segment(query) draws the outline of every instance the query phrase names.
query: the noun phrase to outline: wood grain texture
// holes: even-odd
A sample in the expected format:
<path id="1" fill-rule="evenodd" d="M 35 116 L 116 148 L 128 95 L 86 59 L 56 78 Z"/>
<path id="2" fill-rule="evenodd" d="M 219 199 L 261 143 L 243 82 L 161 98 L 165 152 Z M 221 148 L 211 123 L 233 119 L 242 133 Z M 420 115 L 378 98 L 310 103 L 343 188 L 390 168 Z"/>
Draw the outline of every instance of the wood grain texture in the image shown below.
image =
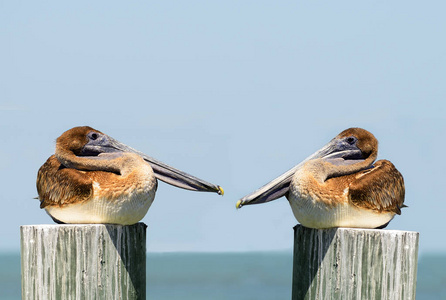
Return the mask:
<path id="1" fill-rule="evenodd" d="M 146 299 L 146 225 L 141 223 L 129 226 L 96 224 L 80 225 L 37 225 L 21 226 L 21 253 L 22 275 L 22 299 Z"/>
<path id="2" fill-rule="evenodd" d="M 417 268 L 419 233 L 404 231 L 343 228 L 321 229 L 310 229 L 297 224 L 295 228 L 293 279 L 292 299 L 366 299 L 370 300 L 379 299 L 415 299 Z"/>

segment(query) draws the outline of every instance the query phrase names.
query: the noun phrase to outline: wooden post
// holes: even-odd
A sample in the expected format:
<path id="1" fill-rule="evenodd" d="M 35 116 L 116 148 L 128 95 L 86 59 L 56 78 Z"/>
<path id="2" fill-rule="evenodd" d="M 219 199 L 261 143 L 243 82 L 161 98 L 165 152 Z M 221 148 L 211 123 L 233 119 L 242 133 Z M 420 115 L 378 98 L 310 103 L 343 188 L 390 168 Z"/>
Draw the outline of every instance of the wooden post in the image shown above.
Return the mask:
<path id="1" fill-rule="evenodd" d="M 21 226 L 21 256 L 22 278 L 22 299 L 146 299 L 146 226 L 143 222 L 129 226 L 95 224 L 77 225 L 39 225 Z"/>
<path id="2" fill-rule="evenodd" d="M 292 300 L 309 299 L 415 299 L 419 233 L 415 232 L 387 230 L 353 229 L 349 228 L 311 229 L 298 225 L 294 229 L 295 234 L 294 240 Z"/>

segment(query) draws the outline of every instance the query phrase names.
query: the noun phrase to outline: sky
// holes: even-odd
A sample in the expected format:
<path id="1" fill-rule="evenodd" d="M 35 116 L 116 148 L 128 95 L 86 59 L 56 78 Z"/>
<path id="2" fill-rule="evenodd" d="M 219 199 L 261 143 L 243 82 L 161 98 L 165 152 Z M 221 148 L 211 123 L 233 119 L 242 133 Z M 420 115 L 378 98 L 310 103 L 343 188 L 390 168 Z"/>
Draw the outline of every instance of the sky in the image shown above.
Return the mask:
<path id="1" fill-rule="evenodd" d="M 38 169 L 54 151 L 56 137 L 74 126 L 89 125 L 128 145 L 177 168 L 224 188 L 224 195 L 186 191 L 160 182 L 154 203 L 142 221 L 147 224 L 147 250 L 155 252 L 186 251 L 251 251 L 290 250 L 293 246 L 293 228 L 297 223 L 285 197 L 269 203 L 234 209 L 238 200 L 294 166 L 346 128 L 361 127 L 373 133 L 379 141 L 379 157 L 393 162 L 405 178 L 407 208 L 389 224 L 388 229 L 420 232 L 420 253 L 446 252 L 445 225 L 446 202 L 443 192 L 446 166 L 443 157 L 446 146 L 446 78 L 445 3 L 441 1 L 197 1 L 185 1 L 74 1 L 0 1 L 0 187 L 0 232 L 0 251 L 18 251 L 20 247 L 19 226 L 34 224 L 51 224 L 52 220 L 39 206 L 35 182 Z"/>

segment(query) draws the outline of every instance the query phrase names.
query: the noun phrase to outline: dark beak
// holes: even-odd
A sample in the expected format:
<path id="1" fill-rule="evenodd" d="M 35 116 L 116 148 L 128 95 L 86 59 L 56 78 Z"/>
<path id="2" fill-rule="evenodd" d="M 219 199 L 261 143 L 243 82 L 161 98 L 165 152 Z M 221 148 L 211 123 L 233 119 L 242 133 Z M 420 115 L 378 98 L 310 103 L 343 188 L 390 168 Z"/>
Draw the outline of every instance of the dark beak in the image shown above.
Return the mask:
<path id="1" fill-rule="evenodd" d="M 210 183 L 179 170 L 157 160 L 118 141 L 108 136 L 106 136 L 107 141 L 103 143 L 109 150 L 108 152 L 118 151 L 127 152 L 132 152 L 137 154 L 144 158 L 151 166 L 155 174 L 156 178 L 169 184 L 177 187 L 193 191 L 214 192 L 220 195 L 224 195 L 224 190 L 220 186 Z"/>

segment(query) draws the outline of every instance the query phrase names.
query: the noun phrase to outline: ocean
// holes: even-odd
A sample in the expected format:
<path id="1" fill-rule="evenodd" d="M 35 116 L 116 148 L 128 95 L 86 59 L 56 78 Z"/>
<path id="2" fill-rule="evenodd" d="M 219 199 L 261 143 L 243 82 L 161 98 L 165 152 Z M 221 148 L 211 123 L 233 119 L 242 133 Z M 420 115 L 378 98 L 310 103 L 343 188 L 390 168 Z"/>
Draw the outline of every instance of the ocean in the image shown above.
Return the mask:
<path id="1" fill-rule="evenodd" d="M 244 300 L 291 299 L 292 269 L 292 251 L 282 252 L 254 252 L 232 253 L 147 253 L 147 299 L 176 300 L 225 299 Z M 446 254 L 433 254 L 419 256 L 417 287 L 417 300 L 431 300 L 446 299 Z M 20 254 L 15 252 L 10 254 L 0 254 L 0 299 L 4 300 L 21 298 Z"/>

